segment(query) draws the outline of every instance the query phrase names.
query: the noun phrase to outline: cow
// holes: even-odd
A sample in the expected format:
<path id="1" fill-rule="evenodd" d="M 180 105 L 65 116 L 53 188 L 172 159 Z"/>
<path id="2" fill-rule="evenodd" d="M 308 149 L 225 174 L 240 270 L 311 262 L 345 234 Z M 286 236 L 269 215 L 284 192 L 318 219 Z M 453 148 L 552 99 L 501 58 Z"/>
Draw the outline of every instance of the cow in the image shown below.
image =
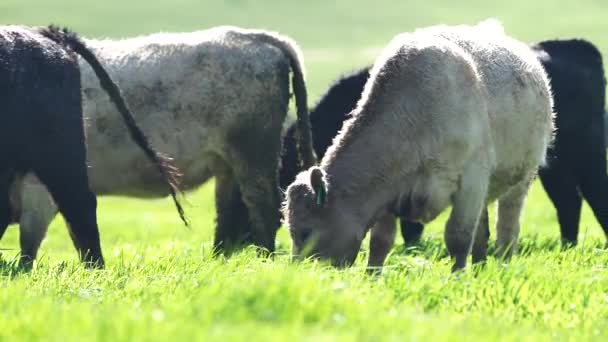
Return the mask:
<path id="1" fill-rule="evenodd" d="M 371 66 L 367 66 L 343 75 L 334 82 L 322 96 L 316 105 L 309 113 L 314 151 L 318 158 L 322 158 L 342 126 L 344 121 L 350 118 L 351 111 L 356 107 L 357 101 L 361 98 L 361 94 L 368 79 Z M 283 139 L 283 147 L 280 174 L 280 184 L 282 189 L 286 189 L 295 179 L 298 172 L 298 165 L 296 138 L 297 125 L 294 121 L 287 129 Z M 406 244 L 414 244 L 419 241 L 424 227 L 420 222 L 410 222 L 401 217 L 401 230 L 403 239 Z"/>
<path id="2" fill-rule="evenodd" d="M 299 257 L 312 256 L 330 260 L 336 267 L 353 264 L 366 231 L 371 227 L 369 268 L 381 267 L 394 239 L 396 213 L 414 222 L 429 222 L 450 204 L 452 210 L 445 229 L 445 239 L 450 256 L 455 260 L 451 271 L 463 269 L 473 246 L 473 263 L 485 260 L 488 236 L 486 204 L 498 199 L 497 243 L 499 254 L 508 258 L 514 251 L 519 231 L 519 218 L 529 185 L 545 157 L 545 153 L 553 134 L 552 99 L 548 80 L 541 64 L 528 46 L 507 36 L 497 21 L 487 21 L 474 26 L 438 26 L 397 35 L 379 56 L 371 70 L 361 98 L 318 165 L 298 174 L 295 181 L 287 188 L 283 214 L 293 242 L 293 254 Z"/>
<path id="3" fill-rule="evenodd" d="M 549 77 L 553 88 L 556 134 L 556 144 L 549 147 L 549 162 L 539 170 L 541 182 L 552 200 L 559 217 L 563 246 L 576 245 L 581 203 L 583 196 L 590 203 L 594 199 L 592 208 L 598 220 L 606 232 L 608 216 L 604 212 L 602 194 L 608 193 L 605 189 L 605 154 L 600 152 L 604 150 L 608 134 L 608 122 L 604 108 L 605 85 L 603 80 L 604 74 L 600 52 L 591 42 L 579 39 L 543 41 L 532 46 Z M 318 103 L 310 112 L 310 116 L 315 152 L 321 158 L 342 126 L 342 122 L 349 118 L 351 110 L 355 108 L 368 78 L 371 66 L 366 66 L 343 76 L 331 86 Z M 281 185 L 285 188 L 295 179 L 297 162 L 294 140 L 296 127 L 293 123 L 287 131 L 284 141 L 283 163 L 281 171 Z M 401 216 L 400 228 L 405 244 L 414 244 L 419 241 L 424 227 L 421 223 L 409 221 Z"/>
<path id="4" fill-rule="evenodd" d="M 180 188 L 185 191 L 196 188 L 214 176 L 217 219 L 214 247 L 217 252 L 228 252 L 248 242 L 273 252 L 276 232 L 280 225 L 280 205 L 282 197 L 278 184 L 282 129 L 287 113 L 290 95 L 289 72 L 297 111 L 298 165 L 304 169 L 316 163 L 310 135 L 303 59 L 299 47 L 290 38 L 271 32 L 226 26 L 185 33 L 160 33 L 119 40 L 85 40 L 121 87 L 140 124 L 154 145 L 169 153 L 182 174 Z M 112 194 L 143 198 L 165 197 L 167 192 L 160 178 L 137 151 L 124 143 L 127 138 L 120 128 L 115 111 L 94 81 L 92 70 L 81 61 L 87 139 L 90 188 L 98 195 Z M 19 200 L 20 233 L 36 240 L 31 245 L 37 250 L 57 209 L 33 177 L 28 176 L 15 190 Z"/>
<path id="5" fill-rule="evenodd" d="M 608 177 L 606 173 L 606 144 L 604 126 L 606 82 L 601 53 L 591 42 L 579 39 L 551 40 L 541 42 L 532 46 L 546 71 L 550 80 L 554 97 L 556 117 L 556 133 L 555 142 L 548 150 L 547 165 L 539 170 L 540 181 L 556 209 L 561 232 L 562 246 L 566 248 L 577 244 L 581 206 L 583 198 L 587 201 L 604 232 L 608 235 Z"/>
<path id="6" fill-rule="evenodd" d="M 0 28 L 0 102 L 4 104 L 0 121 L 0 238 L 13 218 L 14 207 L 11 203 L 11 189 L 16 181 L 28 173 L 34 174 L 48 190 L 68 224 L 71 237 L 82 261 L 89 267 L 104 267 L 104 263 L 96 217 L 96 197 L 89 187 L 86 160 L 85 136 L 83 122 L 80 71 L 77 55 L 90 65 L 92 78 L 96 78 L 108 101 L 115 105 L 128 129 L 125 133 L 144 151 L 143 156 L 162 182 L 163 186 L 172 195 L 181 217 L 185 220 L 184 214 L 176 195 L 177 189 L 176 170 L 169 158 L 162 155 L 154 149 L 137 125 L 119 89 L 95 55 L 75 33 L 52 26 L 45 28 L 33 28 L 17 26 L 5 26 Z M 36 256 L 37 248 L 35 233 L 21 235 L 21 262 L 28 266 Z"/>

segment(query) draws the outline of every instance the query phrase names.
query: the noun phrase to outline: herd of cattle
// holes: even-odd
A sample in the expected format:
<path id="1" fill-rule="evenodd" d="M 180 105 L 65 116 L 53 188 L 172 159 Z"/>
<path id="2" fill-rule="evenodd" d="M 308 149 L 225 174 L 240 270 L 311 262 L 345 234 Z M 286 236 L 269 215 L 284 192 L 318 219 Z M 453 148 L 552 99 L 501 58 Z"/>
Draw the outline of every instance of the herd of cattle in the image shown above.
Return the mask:
<path id="1" fill-rule="evenodd" d="M 51 221 L 59 211 L 64 216 L 77 251 L 87 266 L 104 267 L 96 216 L 96 194 L 112 194 L 145 198 L 172 195 L 180 217 L 187 224 L 177 193 L 193 189 L 214 176 L 217 219 L 214 248 L 223 253 L 251 243 L 272 253 L 282 218 L 290 230 L 294 256 L 317 256 L 340 266 L 353 264 L 367 231 L 371 231 L 368 267 L 379 270 L 394 242 L 398 216 L 405 243 L 417 243 L 424 225 L 449 206 L 453 207 L 445 228 L 445 241 L 456 270 L 464 268 L 470 253 L 474 262 L 485 261 L 489 236 L 487 205 L 497 200 L 497 254 L 507 258 L 516 250 L 521 213 L 531 180 L 538 174 L 557 211 L 564 246 L 576 245 L 582 198 L 587 200 L 604 231 L 608 232 L 608 186 L 604 129 L 605 81 L 601 53 L 585 40 L 551 40 L 529 46 L 508 36 L 496 20 L 488 20 L 473 26 L 434 26 L 396 35 L 372 64 L 336 81 L 309 114 L 302 54 L 294 41 L 277 33 L 224 26 L 191 33 L 159 34 L 121 40 L 85 40 L 64 29 L 0 26 L 0 100 L 6 105 L 0 116 L 0 238 L 10 223 L 19 223 L 22 263 L 33 262 Z M 297 120 L 283 133 L 291 91 L 295 98 Z"/>

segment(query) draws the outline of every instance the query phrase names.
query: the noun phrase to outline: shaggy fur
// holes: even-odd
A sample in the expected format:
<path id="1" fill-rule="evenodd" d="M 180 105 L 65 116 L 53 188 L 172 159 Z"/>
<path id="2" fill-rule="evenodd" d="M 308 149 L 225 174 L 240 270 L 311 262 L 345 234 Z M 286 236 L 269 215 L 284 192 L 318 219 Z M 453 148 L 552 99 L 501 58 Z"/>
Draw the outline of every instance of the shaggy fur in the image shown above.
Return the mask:
<path id="1" fill-rule="evenodd" d="M 230 249 L 247 241 L 270 250 L 274 249 L 275 235 L 280 223 L 280 193 L 278 187 L 278 169 L 281 146 L 281 133 L 289 102 L 289 72 L 293 73 L 292 82 L 298 116 L 300 166 L 307 168 L 314 162 L 306 103 L 306 92 L 301 54 L 296 44 L 288 38 L 273 33 L 232 27 L 217 27 L 209 30 L 186 33 L 162 33 L 122 40 L 86 40 L 89 45 L 119 84 L 138 121 L 152 143 L 173 157 L 176 165 L 182 172 L 181 187 L 186 190 L 195 188 L 216 175 L 217 224 L 215 246 L 222 250 Z M 90 186 L 95 193 L 145 197 L 162 197 L 168 194 L 161 178 L 140 152 L 126 142 L 128 138 L 118 114 L 102 92 L 90 68 L 82 63 L 82 78 L 87 137 Z M 48 208 L 40 206 L 44 193 L 27 193 L 40 190 L 27 179 L 22 190 L 21 233 L 37 231 L 37 236 L 43 236 L 53 215 L 48 215 Z"/>
<path id="2" fill-rule="evenodd" d="M 168 175 L 172 169 L 169 162 L 158 157 L 158 153 L 143 138 L 122 98 L 119 90 L 94 55 L 75 34 L 55 27 L 37 29 L 9 26 L 0 28 L 0 83 L 3 90 L 0 94 L 1 101 L 5 104 L 4 115 L 0 116 L 0 145 L 2 149 L 0 160 L 0 235 L 1 237 L 21 206 L 12 200 L 30 197 L 14 191 L 21 188 L 21 176 L 26 173 L 34 174 L 48 190 L 68 223 L 71 237 L 82 259 L 90 265 L 100 267 L 104 265 L 96 219 L 96 199 L 88 184 L 85 141 L 83 125 L 80 70 L 76 55 L 82 56 L 92 67 L 97 78 L 109 96 L 108 100 L 120 107 L 125 122 L 136 142 L 148 155 L 162 175 Z M 29 262 L 35 258 L 39 244 L 37 237 L 38 230 L 32 234 L 21 234 L 22 261 Z M 44 192 L 38 203 L 48 203 L 50 197 Z M 176 204 L 182 215 L 180 204 L 176 199 Z M 43 186 L 38 185 L 37 190 L 45 190 Z M 174 183 L 168 182 L 173 190 Z M 167 185 L 167 177 L 162 184 Z"/>
<path id="3" fill-rule="evenodd" d="M 602 200 L 603 194 L 608 192 L 605 188 L 604 154 L 601 147 L 605 145 L 608 121 L 604 112 L 605 85 L 603 79 L 604 72 L 600 53 L 591 43 L 583 40 L 556 40 L 543 42 L 533 46 L 551 81 L 555 106 L 556 143 L 549 148 L 549 163 L 539 171 L 542 183 L 553 202 L 558 214 L 564 245 L 575 245 L 577 241 L 578 227 L 582 197 L 593 203 L 592 208 L 605 232 L 608 220 L 607 208 L 603 206 L 608 200 Z M 350 111 L 354 108 L 361 95 L 371 67 L 365 67 L 342 77 L 330 87 L 310 114 L 315 151 L 321 159 L 345 120 L 350 117 Z M 296 154 L 292 140 L 296 127 L 294 123 L 289 129 L 284 141 L 283 165 L 281 171 L 281 186 L 286 187 L 294 180 L 297 173 L 295 166 Z M 403 240 L 407 245 L 419 242 L 424 227 L 421 223 L 409 221 L 401 216 L 400 223 Z M 597 113 L 603 113 L 601 119 Z M 597 129 L 604 127 L 602 132 Z"/>
<path id="4" fill-rule="evenodd" d="M 323 158 L 320 166 L 301 173 L 287 191 L 284 215 L 292 237 L 296 255 L 304 252 L 326 258 L 339 265 L 352 263 L 368 227 L 373 226 L 369 266 L 381 266 L 388 250 L 387 243 L 394 234 L 394 212 L 401 213 L 411 221 L 429 222 L 450 204 L 453 208 L 445 233 L 448 250 L 455 260 L 454 271 L 465 266 L 479 219 L 487 202 L 499 199 L 498 244 L 500 252 L 508 256 L 518 237 L 520 212 L 531 179 L 544 158 L 553 130 L 551 97 L 547 79 L 541 65 L 527 46 L 506 36 L 495 22 L 473 27 L 461 26 L 455 27 L 439 26 L 396 36 L 375 63 L 358 105 Z M 475 262 L 485 258 L 486 235 L 480 234 L 475 242 Z M 320 193 L 326 194 L 325 201 L 319 201 Z"/>

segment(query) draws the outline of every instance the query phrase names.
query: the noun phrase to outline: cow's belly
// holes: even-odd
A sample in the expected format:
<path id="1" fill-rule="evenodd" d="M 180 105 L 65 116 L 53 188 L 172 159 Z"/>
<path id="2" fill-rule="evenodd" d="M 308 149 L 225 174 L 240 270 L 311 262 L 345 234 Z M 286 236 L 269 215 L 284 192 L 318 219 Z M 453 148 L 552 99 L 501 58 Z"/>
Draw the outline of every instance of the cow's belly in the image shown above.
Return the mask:
<path id="1" fill-rule="evenodd" d="M 458 185 L 459 174 L 454 171 L 450 172 L 446 172 L 422 173 L 417 174 L 414 181 L 409 184 L 404 192 L 400 194 L 398 205 L 396 209 L 398 214 L 407 218 L 411 221 L 418 222 L 427 223 L 433 220 L 444 210 L 451 205 L 451 196 L 458 189 Z"/>
<path id="2" fill-rule="evenodd" d="M 89 181 L 92 191 L 100 195 L 120 195 L 145 198 L 150 197 L 161 197 L 169 195 L 169 188 L 157 169 L 141 150 L 137 149 L 130 154 L 116 151 L 113 158 L 97 159 L 92 155 L 89 171 Z M 179 180 L 180 189 L 186 191 L 195 189 L 213 176 L 212 172 L 218 160 L 212 152 L 207 151 L 201 146 L 199 153 L 183 154 L 172 154 L 173 162 L 177 168 L 180 175 Z M 90 150 L 90 154 L 95 155 L 94 151 Z"/>

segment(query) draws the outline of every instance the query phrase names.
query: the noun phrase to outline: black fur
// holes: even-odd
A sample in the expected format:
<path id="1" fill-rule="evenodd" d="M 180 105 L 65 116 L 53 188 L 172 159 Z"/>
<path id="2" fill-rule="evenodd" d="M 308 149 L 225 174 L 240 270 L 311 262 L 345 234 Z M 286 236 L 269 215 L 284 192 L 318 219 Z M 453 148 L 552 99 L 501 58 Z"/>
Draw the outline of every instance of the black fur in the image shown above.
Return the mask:
<path id="1" fill-rule="evenodd" d="M 552 40 L 542 42 L 532 47 L 539 56 L 550 79 L 554 98 L 554 109 L 556 113 L 556 126 L 557 130 L 554 144 L 548 149 L 548 166 L 539 170 L 541 181 L 556 209 L 560 225 L 562 241 L 565 246 L 577 244 L 580 213 L 583 198 L 588 202 L 605 233 L 608 234 L 608 178 L 606 174 L 606 146 L 604 130 L 605 96 L 606 83 L 601 54 L 592 43 L 582 40 Z"/>
<path id="2" fill-rule="evenodd" d="M 11 210 L 8 196 L 9 186 L 16 176 L 32 171 L 48 189 L 67 223 L 75 246 L 82 260 L 90 266 L 103 267 L 104 263 L 100 242 L 96 216 L 96 197 L 89 187 L 87 172 L 85 136 L 83 121 L 80 71 L 76 54 L 82 55 L 92 66 L 103 85 L 125 116 L 131 116 L 117 87 L 110 79 L 97 60 L 75 34 L 52 27 L 35 29 L 15 27 L 2 27 L 0 31 L 0 102 L 4 105 L 0 115 L 0 238 L 11 220 Z M 137 143 L 145 146 L 146 153 L 157 154 L 149 146 L 132 121 L 124 117 Z M 22 236 L 22 260 L 30 263 L 36 256 L 37 246 L 30 246 Z M 168 176 L 170 168 L 162 158 L 153 158 Z"/>
<path id="3" fill-rule="evenodd" d="M 567 245 L 576 245 L 582 197 L 587 200 L 604 231 L 608 235 L 608 179 L 606 173 L 606 146 L 604 129 L 605 81 L 601 54 L 593 44 L 583 40 L 554 40 L 542 42 L 533 46 L 550 78 L 554 95 L 556 118 L 556 140 L 548 151 L 548 165 L 539 171 L 542 183 L 557 210 L 563 242 Z M 360 97 L 369 73 L 369 66 L 342 78 L 333 84 L 310 115 L 314 145 L 318 158 L 322 157 Z M 294 129 L 292 124 L 284 139 L 283 166 L 280 173 L 281 185 L 284 189 L 294 180 L 298 170 L 295 166 Z M 418 242 L 425 226 L 400 218 L 401 230 L 404 242 L 408 244 Z"/>
<path id="4" fill-rule="evenodd" d="M 80 72 L 76 56 L 34 30 L 0 27 L 0 101 L 3 105 L 0 121 L 0 234 L 4 233 L 10 220 L 10 204 L 8 200 L 8 185 L 18 173 L 34 172 L 52 195 L 68 224 L 71 236 L 82 260 L 99 267 L 104 266 L 96 217 L 96 198 L 89 188 L 86 163 L 86 152 L 81 103 Z M 23 250 L 23 259 L 36 257 Z"/>

